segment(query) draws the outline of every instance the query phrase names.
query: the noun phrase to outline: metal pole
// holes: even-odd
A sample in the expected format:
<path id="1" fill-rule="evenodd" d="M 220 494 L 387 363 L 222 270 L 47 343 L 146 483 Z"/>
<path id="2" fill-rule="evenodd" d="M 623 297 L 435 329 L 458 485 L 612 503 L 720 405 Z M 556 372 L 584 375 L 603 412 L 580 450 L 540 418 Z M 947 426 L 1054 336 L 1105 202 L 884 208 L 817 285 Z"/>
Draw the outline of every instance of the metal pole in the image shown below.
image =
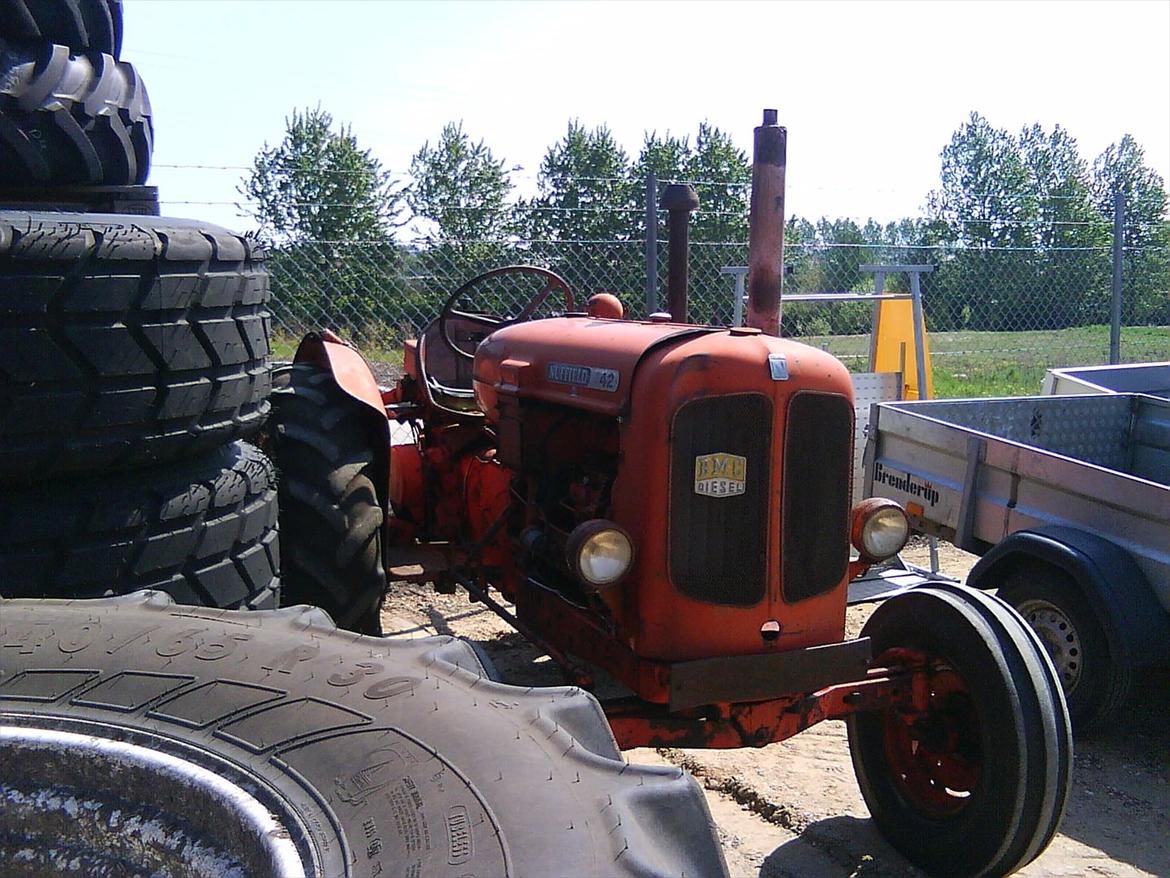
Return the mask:
<path id="1" fill-rule="evenodd" d="M 1113 246 L 1112 253 L 1113 266 L 1110 344 L 1109 364 L 1120 364 L 1120 340 L 1122 295 L 1124 235 L 1124 196 L 1120 188 L 1115 192 L 1114 201 Z"/>
<path id="2" fill-rule="evenodd" d="M 658 308 L 657 212 L 657 180 L 655 172 L 649 171 L 646 177 L 645 190 L 646 232 L 646 248 L 645 252 L 646 274 L 645 302 L 647 315 L 655 313 Z"/>
<path id="3" fill-rule="evenodd" d="M 916 364 L 917 396 L 919 400 L 929 399 L 925 358 L 925 344 L 923 336 L 924 317 L 923 312 L 919 272 L 915 271 L 910 273 L 912 304 L 913 333 L 916 350 Z"/>
<path id="4" fill-rule="evenodd" d="M 749 261 L 747 326 L 759 328 L 768 335 L 779 336 L 784 252 L 786 141 L 786 128 L 779 126 L 777 110 L 764 109 L 762 125 L 755 129 L 754 139 L 749 237 Z"/>
<path id="5" fill-rule="evenodd" d="M 876 370 L 876 358 L 878 339 L 880 328 L 880 312 L 881 304 L 880 300 L 875 300 L 872 309 L 869 364 L 868 369 L 872 372 Z M 885 272 L 877 268 L 874 272 L 874 296 L 880 296 L 884 292 Z"/>

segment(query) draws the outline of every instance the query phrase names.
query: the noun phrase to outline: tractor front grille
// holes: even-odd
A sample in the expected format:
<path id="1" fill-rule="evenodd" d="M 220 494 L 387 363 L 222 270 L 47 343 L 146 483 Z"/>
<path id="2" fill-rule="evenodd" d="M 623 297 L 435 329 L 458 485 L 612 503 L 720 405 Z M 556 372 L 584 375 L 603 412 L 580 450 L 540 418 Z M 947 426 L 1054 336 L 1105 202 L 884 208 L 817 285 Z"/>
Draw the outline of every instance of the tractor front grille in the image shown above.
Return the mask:
<path id="1" fill-rule="evenodd" d="M 761 602 L 767 589 L 768 503 L 771 482 L 772 402 L 765 394 L 745 393 L 696 399 L 683 405 L 675 414 L 670 433 L 671 448 L 669 557 L 672 582 L 684 595 L 709 603 L 748 606 Z"/>
<path id="2" fill-rule="evenodd" d="M 785 601 L 795 602 L 829 591 L 844 577 L 849 557 L 849 521 L 853 451 L 853 409 L 847 398 L 835 394 L 800 392 L 790 399 L 786 430 L 783 483 L 782 590 Z"/>

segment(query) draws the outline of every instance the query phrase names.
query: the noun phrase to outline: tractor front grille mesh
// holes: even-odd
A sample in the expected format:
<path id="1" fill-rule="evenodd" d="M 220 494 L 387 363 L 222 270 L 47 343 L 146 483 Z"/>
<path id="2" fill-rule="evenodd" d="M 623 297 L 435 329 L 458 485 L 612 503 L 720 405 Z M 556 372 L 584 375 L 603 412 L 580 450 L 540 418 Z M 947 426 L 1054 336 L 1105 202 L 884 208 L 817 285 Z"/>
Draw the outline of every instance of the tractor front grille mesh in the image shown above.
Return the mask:
<path id="1" fill-rule="evenodd" d="M 672 581 L 682 593 L 699 600 L 719 604 L 750 606 L 761 602 L 767 589 L 768 505 L 771 481 L 772 402 L 767 396 L 752 393 L 699 398 L 685 404 L 675 414 L 670 437 L 671 447 L 669 556 Z M 699 471 L 698 459 L 720 461 L 718 475 L 732 476 L 719 481 L 712 493 L 701 493 L 700 477 L 713 473 Z"/>
<path id="2" fill-rule="evenodd" d="M 782 589 L 785 601 L 794 602 L 831 590 L 844 578 L 849 556 L 849 524 L 853 431 L 853 409 L 845 396 L 801 391 L 789 403 L 786 432 L 783 482 Z"/>

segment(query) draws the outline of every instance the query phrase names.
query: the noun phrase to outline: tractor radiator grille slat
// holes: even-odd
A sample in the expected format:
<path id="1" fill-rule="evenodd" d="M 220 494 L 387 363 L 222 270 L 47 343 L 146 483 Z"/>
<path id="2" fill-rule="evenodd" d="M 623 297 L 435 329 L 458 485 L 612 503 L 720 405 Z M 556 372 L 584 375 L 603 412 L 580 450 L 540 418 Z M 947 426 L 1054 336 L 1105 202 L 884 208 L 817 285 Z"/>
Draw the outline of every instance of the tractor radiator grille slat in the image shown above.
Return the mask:
<path id="1" fill-rule="evenodd" d="M 748 606 L 757 604 L 766 596 L 769 505 L 771 477 L 772 401 L 762 394 L 735 394 L 693 400 L 679 408 L 671 428 L 670 525 L 669 547 L 671 579 L 678 590 L 691 598 L 717 604 Z"/>
<path id="2" fill-rule="evenodd" d="M 833 394 L 800 392 L 790 400 L 787 419 L 783 480 L 782 587 L 784 599 L 791 603 L 830 591 L 845 576 L 849 555 L 849 524 L 853 430 L 853 409 L 847 398 Z"/>

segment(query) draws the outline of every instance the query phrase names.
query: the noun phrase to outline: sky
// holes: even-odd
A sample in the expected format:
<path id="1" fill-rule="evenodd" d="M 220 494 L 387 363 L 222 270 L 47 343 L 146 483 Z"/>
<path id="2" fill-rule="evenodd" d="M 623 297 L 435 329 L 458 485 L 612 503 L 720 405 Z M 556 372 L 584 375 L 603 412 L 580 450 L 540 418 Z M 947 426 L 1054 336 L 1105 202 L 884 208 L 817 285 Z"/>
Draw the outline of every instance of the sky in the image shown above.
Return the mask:
<path id="1" fill-rule="evenodd" d="M 416 2 L 317 0 L 126 0 L 123 59 L 138 66 L 153 104 L 156 143 L 150 183 L 159 187 L 165 215 L 195 217 L 246 230 L 254 225 L 235 208 L 241 176 L 262 145 L 279 143 L 292 110 L 320 106 L 346 125 L 389 171 L 405 175 L 413 154 L 452 120 L 514 168 L 519 191 L 531 193 L 541 158 L 574 118 L 587 127 L 605 124 L 633 158 L 648 131 L 692 136 L 704 120 L 726 131 L 750 155 L 752 135 L 764 108 L 776 108 L 788 132 L 787 209 L 788 215 L 892 219 L 921 215 L 929 191 L 938 185 L 941 150 L 973 110 L 1013 133 L 1032 123 L 1068 129 L 1088 162 L 1128 132 L 1144 147 L 1148 166 L 1170 180 L 1170 1 L 1046 2 L 883 2 L 667 2 Z"/>

